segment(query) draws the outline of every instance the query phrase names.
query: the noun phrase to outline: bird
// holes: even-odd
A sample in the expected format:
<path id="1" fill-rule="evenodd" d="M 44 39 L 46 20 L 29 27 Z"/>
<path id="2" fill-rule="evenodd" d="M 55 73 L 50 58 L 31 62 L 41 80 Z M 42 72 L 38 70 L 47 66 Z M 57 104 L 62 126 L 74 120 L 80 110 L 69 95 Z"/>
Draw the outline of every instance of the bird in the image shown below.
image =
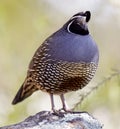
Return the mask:
<path id="1" fill-rule="evenodd" d="M 94 76 L 98 66 L 99 58 L 99 52 L 98 47 L 96 43 L 90 33 L 88 27 L 88 22 L 90 21 L 91 17 L 91 13 L 90 11 L 87 11 L 83 12 L 79 12 L 71 17 L 64 25 L 45 40 L 39 47 L 34 54 L 30 62 L 28 67 L 27 74 L 23 83 L 12 102 L 13 106 L 14 105 L 22 101 L 34 93 L 35 91 L 40 90 L 49 94 L 50 95 L 51 105 L 51 111 L 55 112 L 58 111 L 55 106 L 54 99 L 54 95 L 58 95 L 59 96 L 61 100 L 62 106 L 61 110 L 65 112 L 70 111 L 65 100 L 64 94 L 72 91 L 76 91 L 83 88 L 84 87 L 91 81 Z"/>

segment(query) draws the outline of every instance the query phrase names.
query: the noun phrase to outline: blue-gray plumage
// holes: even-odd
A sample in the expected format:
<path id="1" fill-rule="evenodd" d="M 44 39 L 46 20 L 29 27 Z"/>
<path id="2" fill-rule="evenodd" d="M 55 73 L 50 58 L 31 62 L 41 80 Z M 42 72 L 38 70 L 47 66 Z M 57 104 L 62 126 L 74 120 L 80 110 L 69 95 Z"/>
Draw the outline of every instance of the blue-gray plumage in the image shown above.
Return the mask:
<path id="1" fill-rule="evenodd" d="M 58 32 L 49 40 L 47 41 L 51 44 L 48 46 L 49 50 L 48 53 L 50 54 L 52 59 L 67 61 L 72 62 L 87 62 L 85 63 L 93 62 L 98 63 L 98 51 L 97 46 L 93 39 L 92 39 L 91 35 L 77 35 L 73 33 L 64 32 L 64 29 L 63 29 Z"/>
<path id="2" fill-rule="evenodd" d="M 75 91 L 82 88 L 88 84 L 89 82 L 93 77 L 97 68 L 99 58 L 99 54 L 97 46 L 95 42 L 89 33 L 87 22 L 89 22 L 91 15 L 89 11 L 84 12 L 86 13 L 82 12 L 76 14 L 65 23 L 62 28 L 61 28 L 56 32 L 46 39 L 43 43 L 37 50 L 34 55 L 29 65 L 29 70 L 28 68 L 27 76 L 23 84 L 13 100 L 12 104 L 16 104 L 16 103 L 20 102 L 29 96 L 35 91 L 37 90 L 41 90 L 49 93 L 51 98 L 52 109 L 55 113 L 56 112 L 53 99 L 53 94 L 54 94 L 60 95 L 61 101 L 62 99 L 63 110 L 66 111 L 68 110 L 66 106 L 65 100 L 64 97 L 64 93 L 71 91 Z"/>

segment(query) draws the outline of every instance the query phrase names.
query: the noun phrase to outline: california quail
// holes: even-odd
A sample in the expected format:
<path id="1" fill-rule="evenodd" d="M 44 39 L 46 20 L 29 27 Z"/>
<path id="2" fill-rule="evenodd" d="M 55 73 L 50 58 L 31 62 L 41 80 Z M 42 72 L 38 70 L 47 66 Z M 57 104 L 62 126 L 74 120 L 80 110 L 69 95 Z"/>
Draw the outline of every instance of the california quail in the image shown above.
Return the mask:
<path id="1" fill-rule="evenodd" d="M 67 111 L 66 103 L 64 97 L 64 93 L 71 91 L 75 91 L 82 88 L 88 84 L 89 82 L 93 77 L 97 68 L 99 58 L 99 54 L 97 46 L 90 34 L 87 25 L 88 21 L 89 22 L 91 15 L 90 11 L 85 11 L 87 12 L 81 12 L 74 15 L 56 32 L 54 33 L 44 41 L 42 45 L 38 48 L 33 57 L 29 65 L 29 70 L 28 68 L 27 76 L 23 84 L 16 95 L 12 103 L 12 104 L 16 104 L 20 102 L 29 96 L 34 92 L 37 90 L 41 90 L 46 92 L 50 94 L 51 100 L 52 109 L 55 113 L 55 109 L 53 97 L 54 94 L 59 95 L 61 99 L 64 111 Z"/>

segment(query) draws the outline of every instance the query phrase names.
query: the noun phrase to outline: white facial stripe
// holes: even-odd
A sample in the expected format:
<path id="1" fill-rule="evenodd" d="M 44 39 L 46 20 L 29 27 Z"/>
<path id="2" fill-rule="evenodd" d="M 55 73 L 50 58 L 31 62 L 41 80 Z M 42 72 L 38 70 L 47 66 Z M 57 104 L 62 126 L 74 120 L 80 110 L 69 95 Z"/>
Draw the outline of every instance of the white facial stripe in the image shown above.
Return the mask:
<path id="1" fill-rule="evenodd" d="M 72 33 L 69 29 L 70 25 L 74 22 L 72 20 L 67 27 L 67 31 L 70 33 Z"/>
<path id="2" fill-rule="evenodd" d="M 69 20 L 71 20 L 75 18 L 83 18 L 85 16 L 74 16 Z"/>
<path id="3" fill-rule="evenodd" d="M 86 17 L 82 16 L 75 16 L 73 17 L 69 20 L 73 20 L 68 24 L 67 29 L 67 31 L 71 33 L 72 33 L 69 29 L 70 25 L 72 24 L 74 20 L 72 19 L 77 18 L 81 18 L 81 21 L 86 22 Z"/>

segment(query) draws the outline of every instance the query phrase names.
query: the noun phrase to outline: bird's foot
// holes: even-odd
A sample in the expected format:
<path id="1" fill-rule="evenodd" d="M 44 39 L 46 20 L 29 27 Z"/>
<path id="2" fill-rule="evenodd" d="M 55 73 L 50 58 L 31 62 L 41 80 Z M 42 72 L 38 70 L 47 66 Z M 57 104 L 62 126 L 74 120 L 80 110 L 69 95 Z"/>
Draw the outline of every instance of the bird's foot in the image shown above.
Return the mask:
<path id="1" fill-rule="evenodd" d="M 69 109 L 63 108 L 62 108 L 58 110 L 54 109 L 52 109 L 52 113 L 55 115 L 59 116 L 60 117 L 64 117 L 64 115 L 68 113 L 72 113 L 73 111 Z"/>
<path id="2" fill-rule="evenodd" d="M 64 108 L 59 109 L 60 112 L 68 113 L 72 113 L 72 110 L 68 109 L 63 107 Z"/>
<path id="3" fill-rule="evenodd" d="M 59 116 L 60 117 L 64 117 L 64 112 L 60 110 L 52 109 L 52 113 L 55 115 Z"/>

